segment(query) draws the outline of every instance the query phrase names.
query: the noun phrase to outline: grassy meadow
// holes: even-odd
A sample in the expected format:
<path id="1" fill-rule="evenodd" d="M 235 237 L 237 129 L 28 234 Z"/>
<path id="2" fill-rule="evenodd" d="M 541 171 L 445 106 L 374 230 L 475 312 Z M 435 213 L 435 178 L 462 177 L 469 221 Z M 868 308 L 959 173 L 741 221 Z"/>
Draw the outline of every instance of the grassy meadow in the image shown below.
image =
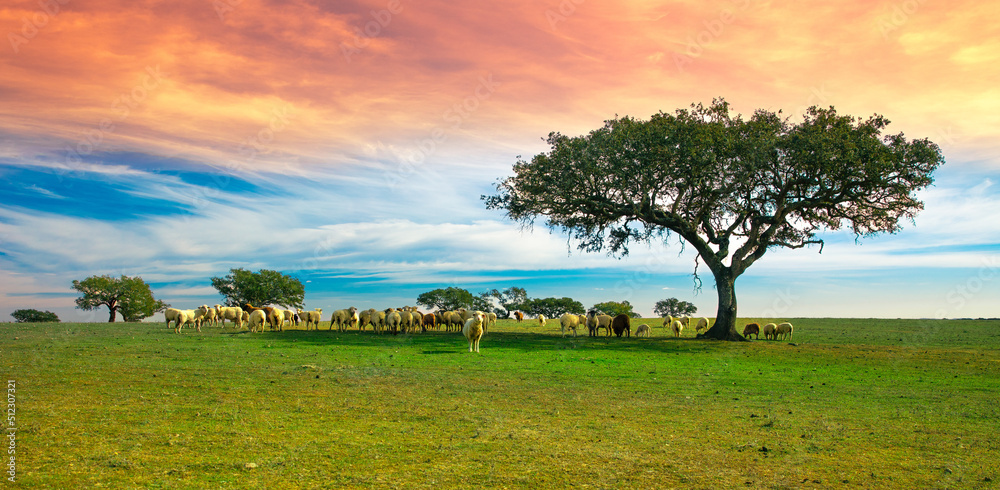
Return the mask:
<path id="1" fill-rule="evenodd" d="M 790 319 L 796 328 L 792 340 L 736 343 L 670 337 L 659 320 L 636 320 L 653 324 L 653 338 L 560 337 L 557 321 L 546 326 L 502 320 L 482 341 L 480 354 L 470 354 L 460 333 L 433 332 L 396 336 L 357 332 L 291 330 L 253 334 L 209 326 L 176 334 L 161 324 L 2 324 L 0 351 L 4 378 L 16 383 L 16 479 L 20 486 L 42 488 L 987 488 L 998 488 L 1000 473 L 1000 321 L 829 319 Z"/>

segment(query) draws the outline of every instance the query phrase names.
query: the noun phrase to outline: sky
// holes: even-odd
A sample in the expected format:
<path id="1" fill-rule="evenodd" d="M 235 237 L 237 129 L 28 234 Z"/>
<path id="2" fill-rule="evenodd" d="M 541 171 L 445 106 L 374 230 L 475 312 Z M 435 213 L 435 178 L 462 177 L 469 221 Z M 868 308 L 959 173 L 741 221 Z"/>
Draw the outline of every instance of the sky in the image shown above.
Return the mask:
<path id="1" fill-rule="evenodd" d="M 72 280 L 100 274 L 142 276 L 158 297 L 181 309 L 222 302 L 209 280 L 235 268 L 279 270 L 304 282 L 306 308 L 411 306 L 421 292 L 454 285 L 474 292 L 523 286 L 531 297 L 571 297 L 586 305 L 628 299 L 638 313 L 651 317 L 655 301 L 672 297 L 695 303 L 701 315 L 714 316 L 717 301 L 711 277 L 701 265 L 702 289 L 693 283 L 694 255 L 677 241 L 633 245 L 625 258 L 581 252 L 565 235 L 540 225 L 525 230 L 481 202 L 517 161 L 548 150 L 543 138 L 551 132 L 582 135 L 620 114 L 643 118 L 723 97 L 741 114 L 772 109 L 798 122 L 808 106 L 817 105 L 860 117 L 880 114 L 892 121 L 887 132 L 935 141 L 946 157 L 933 186 L 918 193 L 926 208 L 897 234 L 858 239 L 843 231 L 826 231 L 824 249 L 772 250 L 736 281 L 740 314 L 746 317 L 1000 317 L 1000 31 L 1000 3 L 970 1 L 846 1 L 838 2 L 513 0 L 502 3 L 434 0 L 312 1 L 212 0 L 6 0 L 0 11 L 0 207 L 0 318 L 21 307 L 53 311 L 64 321 L 105 321 L 108 312 L 75 310 Z"/>

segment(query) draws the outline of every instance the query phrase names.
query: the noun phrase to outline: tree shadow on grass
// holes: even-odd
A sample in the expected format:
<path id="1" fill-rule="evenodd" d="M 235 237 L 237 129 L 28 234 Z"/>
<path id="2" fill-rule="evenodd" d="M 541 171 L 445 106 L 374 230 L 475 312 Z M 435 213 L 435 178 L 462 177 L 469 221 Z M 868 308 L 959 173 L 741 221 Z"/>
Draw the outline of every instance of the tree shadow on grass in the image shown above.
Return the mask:
<path id="1" fill-rule="evenodd" d="M 731 351 L 733 345 L 748 345 L 741 343 L 668 337 L 591 337 L 587 336 L 565 337 L 541 333 L 521 332 L 507 332 L 494 330 L 483 336 L 481 348 L 485 350 L 499 349 L 526 352 L 578 350 L 599 350 L 627 352 L 674 353 L 710 353 Z M 378 334 L 371 331 L 285 330 L 281 332 L 266 331 L 257 335 L 269 342 L 295 342 L 301 345 L 371 347 L 380 348 L 410 346 L 422 354 L 435 355 L 468 353 L 468 343 L 460 332 L 433 331 L 393 335 L 384 333 Z"/>

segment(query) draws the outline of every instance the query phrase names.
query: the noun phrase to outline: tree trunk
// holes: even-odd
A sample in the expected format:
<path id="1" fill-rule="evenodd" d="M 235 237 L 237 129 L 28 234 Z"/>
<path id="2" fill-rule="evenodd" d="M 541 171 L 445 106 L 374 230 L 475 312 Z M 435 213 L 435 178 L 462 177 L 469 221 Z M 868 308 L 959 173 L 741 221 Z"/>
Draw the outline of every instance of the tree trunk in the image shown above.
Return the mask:
<path id="1" fill-rule="evenodd" d="M 704 338 L 735 341 L 747 341 L 736 329 L 737 309 L 737 302 L 735 292 L 735 278 L 732 274 L 731 269 L 727 267 L 717 269 L 714 273 L 718 298 L 718 307 L 715 324 L 704 334 Z"/>
<path id="2" fill-rule="evenodd" d="M 106 304 L 109 306 L 109 318 L 108 322 L 112 323 L 116 321 L 116 317 L 118 305 L 118 300 L 113 300 Z"/>

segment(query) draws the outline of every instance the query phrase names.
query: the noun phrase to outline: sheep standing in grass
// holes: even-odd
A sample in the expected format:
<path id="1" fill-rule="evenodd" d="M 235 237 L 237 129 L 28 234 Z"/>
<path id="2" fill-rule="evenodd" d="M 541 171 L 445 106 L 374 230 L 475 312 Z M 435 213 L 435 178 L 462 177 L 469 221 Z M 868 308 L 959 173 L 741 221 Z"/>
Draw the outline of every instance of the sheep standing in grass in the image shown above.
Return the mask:
<path id="1" fill-rule="evenodd" d="M 342 331 L 351 326 L 356 325 L 358 320 L 357 315 L 357 308 L 352 306 L 352 307 L 346 309 L 336 310 L 332 315 L 329 330 L 331 330 L 335 324 L 338 326 L 338 330 Z"/>
<path id="2" fill-rule="evenodd" d="M 218 311 L 216 308 L 205 305 L 205 308 L 207 308 L 205 315 L 202 317 L 201 322 L 203 324 L 207 324 L 213 326 L 217 324 L 218 315 Z"/>
<path id="3" fill-rule="evenodd" d="M 266 320 L 267 322 L 265 310 L 259 309 L 250 312 L 248 322 L 248 327 L 251 332 L 263 331 Z"/>
<path id="4" fill-rule="evenodd" d="M 489 328 L 496 327 L 497 318 L 497 314 L 494 312 L 488 312 L 486 316 L 484 327 L 484 334 L 489 332 Z"/>
<path id="5" fill-rule="evenodd" d="M 244 322 L 243 317 L 243 310 L 239 307 L 223 307 L 218 304 L 214 306 L 217 311 L 217 317 L 220 321 L 223 329 L 225 326 L 225 320 L 230 320 L 234 323 L 236 328 L 242 328 Z"/>
<path id="6" fill-rule="evenodd" d="M 471 318 L 466 321 L 462 330 L 463 334 L 469 342 L 469 351 L 477 353 L 479 352 L 479 344 L 484 332 L 483 324 L 484 322 L 484 314 L 476 312 Z"/>
<path id="7" fill-rule="evenodd" d="M 545 327 L 547 321 L 546 317 L 542 314 L 539 314 L 537 319 L 540 327 Z"/>
<path id="8" fill-rule="evenodd" d="M 675 319 L 670 322 L 669 327 L 673 333 L 675 337 L 680 337 L 684 328 L 684 324 L 678 319 Z"/>
<path id="9" fill-rule="evenodd" d="M 463 327 L 464 323 L 461 312 L 453 311 L 448 313 L 447 331 L 451 331 L 451 327 L 454 326 L 456 331 L 460 331 Z"/>
<path id="10" fill-rule="evenodd" d="M 432 313 L 427 314 L 423 315 L 422 323 L 425 329 L 432 329 L 437 330 L 438 324 L 436 315 Z"/>
<path id="11" fill-rule="evenodd" d="M 574 337 L 577 336 L 577 328 L 580 324 L 580 318 L 578 315 L 570 313 L 565 313 L 560 317 L 560 321 L 562 336 L 565 337 L 567 330 L 572 330 Z"/>
<path id="12" fill-rule="evenodd" d="M 749 338 L 750 335 L 754 335 L 756 340 L 759 340 L 760 326 L 756 323 L 750 323 L 745 326 L 742 334 L 745 338 Z"/>
<path id="13" fill-rule="evenodd" d="M 699 319 L 696 328 L 696 332 L 700 333 L 703 331 L 707 331 L 710 327 L 710 322 L 708 318 L 704 318 Z"/>
<path id="14" fill-rule="evenodd" d="M 587 319 L 586 323 L 588 330 L 588 336 L 596 336 L 597 329 L 598 323 L 597 317 L 599 313 L 597 310 L 592 309 L 587 311 Z"/>
<path id="15" fill-rule="evenodd" d="M 301 321 L 305 323 L 306 330 L 309 330 L 310 325 L 312 325 L 314 329 L 318 329 L 319 324 L 321 320 L 322 309 L 318 308 L 312 311 L 304 311 L 300 309 L 298 311 L 298 315 Z"/>
<path id="16" fill-rule="evenodd" d="M 792 336 L 793 328 L 792 324 L 787 322 L 783 322 L 785 323 L 778 324 L 775 330 L 775 333 L 774 337 L 776 341 L 780 335 L 782 341 L 786 339 L 790 340 Z"/>
<path id="17" fill-rule="evenodd" d="M 523 321 L 524 317 L 524 313 L 519 311 L 515 311 L 514 314 L 515 319 L 517 323 L 519 323 Z"/>
<path id="18" fill-rule="evenodd" d="M 386 329 L 394 335 L 398 334 L 398 333 L 402 319 L 400 313 L 391 308 L 385 311 L 386 317 Z"/>
<path id="19" fill-rule="evenodd" d="M 597 327 L 598 333 L 601 328 L 606 329 L 606 335 L 610 336 L 612 331 L 611 329 L 613 318 L 609 315 L 605 314 L 601 314 L 597 316 Z"/>
<path id="20" fill-rule="evenodd" d="M 190 323 L 200 331 L 200 327 L 195 316 L 197 310 L 182 310 L 174 308 L 167 308 L 164 312 L 164 316 L 166 320 L 166 325 L 169 329 L 171 321 L 175 323 L 174 329 L 175 333 L 179 333 L 183 325 Z"/>
<path id="21" fill-rule="evenodd" d="M 769 339 L 776 339 L 776 324 L 772 323 L 768 323 L 763 327 L 762 332 L 766 340 Z"/>
<path id="22" fill-rule="evenodd" d="M 644 337 L 642 336 L 649 337 L 651 334 L 651 327 L 647 324 L 640 324 L 636 329 L 636 334 L 635 332 L 636 337 Z"/>
<path id="23" fill-rule="evenodd" d="M 289 326 L 296 326 L 299 324 L 300 320 L 296 312 L 292 310 L 284 310 L 284 320 L 289 323 Z"/>
<path id="24" fill-rule="evenodd" d="M 272 308 L 270 312 L 267 312 L 267 320 L 269 325 L 272 330 L 282 331 L 285 318 L 284 310 L 276 308 Z"/>
<path id="25" fill-rule="evenodd" d="M 617 337 L 621 337 L 624 332 L 626 337 L 631 336 L 631 332 L 630 317 L 626 314 L 619 314 L 612 319 L 612 329 Z"/>

